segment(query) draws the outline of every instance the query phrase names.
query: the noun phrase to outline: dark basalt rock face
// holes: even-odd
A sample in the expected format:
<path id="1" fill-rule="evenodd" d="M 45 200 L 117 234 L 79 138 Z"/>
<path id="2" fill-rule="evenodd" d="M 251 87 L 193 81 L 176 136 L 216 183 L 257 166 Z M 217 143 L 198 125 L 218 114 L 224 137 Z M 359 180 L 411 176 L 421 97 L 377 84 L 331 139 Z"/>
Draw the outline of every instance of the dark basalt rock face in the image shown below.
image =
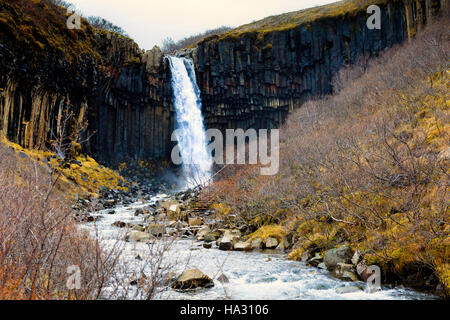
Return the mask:
<path id="1" fill-rule="evenodd" d="M 332 78 L 344 66 L 355 63 L 358 59 L 376 56 L 380 52 L 411 37 L 441 5 L 438 1 L 410 1 L 393 1 L 381 7 L 381 30 L 369 30 L 366 25 L 368 14 L 363 12 L 355 16 L 349 15 L 341 17 L 320 19 L 312 23 L 287 30 L 269 32 L 262 34 L 249 32 L 237 37 L 232 36 L 222 39 L 208 39 L 199 44 L 197 50 L 189 54 L 195 59 L 199 87 L 201 88 L 204 113 L 208 127 L 223 129 L 228 128 L 269 128 L 278 126 L 286 115 L 287 111 L 299 107 L 311 97 L 332 93 Z"/>
<path id="2" fill-rule="evenodd" d="M 129 158 L 136 160 L 141 159 L 151 159 L 168 158 L 173 144 L 170 139 L 174 126 L 174 121 L 170 81 L 170 73 L 159 47 L 143 53 L 135 43 L 127 39 L 112 40 L 103 39 L 104 43 L 100 51 L 107 55 L 107 74 L 98 93 L 89 100 L 93 110 L 89 115 L 90 130 L 96 131 L 90 143 L 91 151 L 100 159 L 107 162 Z M 118 53 L 122 61 L 117 61 Z M 131 64 L 126 62 L 132 60 Z"/>
<path id="3" fill-rule="evenodd" d="M 128 159 L 153 159 L 168 158 L 172 145 L 170 134 L 173 130 L 173 113 L 171 100 L 170 74 L 164 64 L 162 52 L 158 48 L 145 52 L 132 40 L 110 32 L 95 30 L 85 23 L 82 30 L 68 30 L 65 25 L 64 11 L 55 7 L 48 8 L 32 3 L 23 10 L 16 1 L 6 0 L 0 7 L 0 132 L 12 141 L 28 148 L 50 146 L 50 141 L 61 135 L 74 139 L 73 132 L 87 122 L 87 127 L 80 140 L 90 139 L 84 143 L 85 151 L 106 163 L 114 163 Z M 64 125 L 64 110 L 72 112 L 71 122 Z M 27 16 L 31 9 L 40 13 L 39 20 Z"/>
<path id="4" fill-rule="evenodd" d="M 0 131 L 11 140 L 27 147 L 39 147 L 49 143 L 62 129 L 63 110 L 67 106 L 74 114 L 74 124 L 66 132 L 87 121 L 88 126 L 83 138 L 93 136 L 84 145 L 85 151 L 110 165 L 128 159 L 152 159 L 169 158 L 173 143 L 170 139 L 174 126 L 170 69 L 159 48 L 144 52 L 130 39 L 106 32 L 97 32 L 90 27 L 78 35 L 76 30 L 62 31 L 68 38 L 86 42 L 85 49 L 73 62 L 56 47 L 42 47 L 38 40 L 35 44 L 21 40 L 21 33 L 14 24 L 3 19 L 10 14 L 14 20 L 16 12 L 6 5 L 0 5 Z M 197 48 L 179 53 L 194 59 L 207 127 L 220 129 L 235 128 L 271 128 L 280 126 L 290 109 L 299 107 L 310 98 L 332 92 L 331 78 L 344 66 L 351 64 L 361 57 L 368 58 L 413 36 L 446 2 L 433 0 L 417 1 L 390 1 L 382 7 L 382 30 L 369 30 L 366 26 L 367 16 L 365 12 L 332 18 L 324 18 L 287 30 L 266 32 L 262 36 L 256 32 L 245 33 L 240 36 L 221 39 L 212 36 L 198 44 Z M 45 58 L 35 59 L 38 51 L 46 50 Z"/>

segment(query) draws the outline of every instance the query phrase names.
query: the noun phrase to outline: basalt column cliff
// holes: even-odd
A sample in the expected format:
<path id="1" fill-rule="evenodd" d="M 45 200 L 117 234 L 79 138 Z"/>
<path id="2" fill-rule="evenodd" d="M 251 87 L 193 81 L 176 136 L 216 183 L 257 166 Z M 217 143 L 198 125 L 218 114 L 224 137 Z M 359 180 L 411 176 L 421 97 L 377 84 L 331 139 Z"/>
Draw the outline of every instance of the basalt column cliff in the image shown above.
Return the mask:
<path id="1" fill-rule="evenodd" d="M 83 138 L 91 137 L 84 145 L 85 151 L 108 163 L 132 159 L 151 159 L 168 158 L 173 144 L 170 139 L 174 126 L 174 115 L 169 64 L 158 47 L 146 52 L 126 37 L 93 28 L 83 19 L 81 30 L 70 30 L 65 26 L 68 15 L 64 9 L 44 1 L 2 0 L 0 6 L 0 131 L 11 140 L 27 147 L 41 147 L 47 145 L 65 129 L 67 137 L 87 123 Z M 193 57 L 202 100 L 206 125 L 211 128 L 270 128 L 279 126 L 288 112 L 312 97 L 332 92 L 331 78 L 344 66 L 353 63 L 362 57 L 366 58 L 412 37 L 447 4 L 447 0 L 401 1 L 343 1 L 330 5 L 268 18 L 203 40 L 194 47 L 178 54 Z M 370 4 L 377 4 L 381 9 L 381 29 L 369 30 L 365 24 L 369 15 L 366 10 Z M 73 113 L 70 126 L 63 126 L 67 109 Z"/>
<path id="2" fill-rule="evenodd" d="M 269 18 L 238 28 L 223 35 L 213 36 L 201 42 L 192 54 L 197 64 L 198 80 L 202 93 L 205 117 L 208 126 L 219 128 L 268 128 L 279 125 L 287 111 L 300 106 L 306 100 L 315 96 L 332 92 L 332 77 L 343 67 L 363 58 L 369 58 L 390 47 L 412 37 L 445 5 L 445 1 L 343 1 L 335 4 Z M 380 7 L 381 29 L 369 30 L 366 24 L 369 16 L 367 9 L 373 2 Z"/>

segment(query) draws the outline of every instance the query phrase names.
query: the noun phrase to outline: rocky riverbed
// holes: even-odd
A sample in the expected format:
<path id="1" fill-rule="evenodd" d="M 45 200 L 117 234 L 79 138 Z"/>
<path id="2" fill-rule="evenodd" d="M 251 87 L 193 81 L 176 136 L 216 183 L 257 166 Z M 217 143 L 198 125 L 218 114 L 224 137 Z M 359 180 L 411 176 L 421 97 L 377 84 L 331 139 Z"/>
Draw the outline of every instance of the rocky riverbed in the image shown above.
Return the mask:
<path id="1" fill-rule="evenodd" d="M 129 204 L 119 201 L 101 201 L 103 208 L 89 215 L 89 219 L 83 219 L 82 227 L 99 236 L 106 247 L 120 246 L 123 251 L 120 260 L 122 273 L 118 276 L 126 278 L 131 287 L 122 293 L 121 298 L 142 298 L 132 289 L 142 281 L 148 281 L 157 274 L 159 278 L 155 297 L 161 299 L 362 299 L 433 299 L 437 297 L 398 287 L 394 288 L 384 287 L 380 290 L 369 292 L 366 283 L 362 281 L 360 260 L 357 253 L 345 246 L 327 251 L 324 256 L 305 257 L 303 262 L 289 261 L 284 251 L 286 243 L 275 238 L 259 239 L 247 239 L 239 229 L 231 229 L 210 210 L 198 216 L 189 216 L 188 208 L 196 198 L 197 192 L 191 191 L 169 194 L 164 193 Z M 156 263 L 161 272 L 154 272 Z"/>

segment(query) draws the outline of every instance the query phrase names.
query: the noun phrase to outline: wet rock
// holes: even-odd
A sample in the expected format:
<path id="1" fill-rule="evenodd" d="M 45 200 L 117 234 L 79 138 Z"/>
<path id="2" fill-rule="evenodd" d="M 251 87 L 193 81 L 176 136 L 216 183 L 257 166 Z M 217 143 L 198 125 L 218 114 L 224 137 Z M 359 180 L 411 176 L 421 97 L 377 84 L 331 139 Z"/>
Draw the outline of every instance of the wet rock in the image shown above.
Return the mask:
<path id="1" fill-rule="evenodd" d="M 111 225 L 119 228 L 125 228 L 129 225 L 126 223 L 121 221 L 117 221 L 115 222 Z"/>
<path id="2" fill-rule="evenodd" d="M 218 247 L 219 245 L 219 250 L 227 251 L 232 250 L 234 246 L 233 244 L 233 240 L 232 238 L 228 236 L 224 236 L 223 238 L 219 240 Z"/>
<path id="3" fill-rule="evenodd" d="M 107 214 L 112 215 L 116 214 L 116 211 L 115 210 L 111 210 L 107 212 Z"/>
<path id="4" fill-rule="evenodd" d="M 307 260 L 307 265 L 310 266 L 314 267 L 318 267 L 319 264 L 323 262 L 323 260 L 320 254 L 321 253 L 316 253 L 314 257 Z"/>
<path id="5" fill-rule="evenodd" d="M 212 231 L 211 230 L 208 226 L 205 226 L 201 228 L 197 233 L 197 240 L 201 241 L 205 239 L 203 238 Z"/>
<path id="6" fill-rule="evenodd" d="M 205 242 L 204 244 L 203 242 L 203 247 L 207 249 L 213 248 L 212 247 L 212 243 L 210 242 Z"/>
<path id="7" fill-rule="evenodd" d="M 252 246 L 250 242 L 243 242 L 241 241 L 234 244 L 234 250 L 237 251 L 250 251 L 252 250 Z"/>
<path id="8" fill-rule="evenodd" d="M 163 236 L 166 232 L 166 228 L 163 224 L 155 223 L 151 223 L 147 228 L 147 230 L 149 234 L 154 236 L 157 237 Z"/>
<path id="9" fill-rule="evenodd" d="M 181 276 L 177 278 L 175 282 L 172 286 L 174 289 L 178 289 L 185 290 L 190 289 L 205 288 L 214 286 L 213 280 L 198 269 L 191 269 L 185 271 Z"/>
<path id="10" fill-rule="evenodd" d="M 357 264 L 356 269 L 357 273 L 362 281 L 366 282 L 371 275 L 371 274 L 368 270 L 368 266 L 361 262 Z"/>
<path id="11" fill-rule="evenodd" d="M 218 245 L 220 250 L 226 250 L 224 251 L 233 250 L 234 244 L 240 241 L 240 232 L 235 230 L 229 231 L 231 230 L 226 230 L 224 233 L 222 238 L 218 240 Z"/>
<path id="12" fill-rule="evenodd" d="M 133 230 L 129 232 L 128 232 L 125 238 L 126 241 L 141 242 L 145 242 L 150 240 L 151 238 L 150 234 L 149 233 Z"/>
<path id="13" fill-rule="evenodd" d="M 327 269 L 325 264 L 322 262 L 323 263 L 319 263 L 317 267 L 320 269 L 326 270 Z"/>
<path id="14" fill-rule="evenodd" d="M 109 208 L 113 208 L 116 204 L 116 200 L 114 199 L 108 199 L 110 200 L 105 200 L 103 203 L 103 207 L 107 209 Z"/>
<path id="15" fill-rule="evenodd" d="M 216 241 L 219 237 L 220 236 L 219 233 L 215 232 L 211 232 L 206 235 L 205 235 L 203 240 L 206 242 L 212 242 Z"/>
<path id="16" fill-rule="evenodd" d="M 351 259 L 351 263 L 356 266 L 362 259 L 362 256 L 360 252 L 358 251 L 360 250 L 356 250 L 352 258 Z"/>
<path id="17" fill-rule="evenodd" d="M 84 215 L 86 216 L 82 217 L 81 221 L 84 222 L 94 222 L 98 220 L 94 217 L 90 215 Z"/>
<path id="18" fill-rule="evenodd" d="M 335 269 L 338 263 L 351 263 L 351 259 L 353 255 L 353 254 L 352 250 L 346 245 L 340 246 L 342 247 L 331 249 L 326 251 L 324 257 L 324 262 L 327 267 L 331 271 Z"/>
<path id="19" fill-rule="evenodd" d="M 270 249 L 275 249 L 278 245 L 279 243 L 277 239 L 276 238 L 268 237 L 265 242 L 265 248 Z"/>
<path id="20" fill-rule="evenodd" d="M 252 248 L 255 249 L 262 249 L 264 245 L 264 243 L 262 239 L 258 238 L 256 239 L 254 239 L 251 243 Z"/>
<path id="21" fill-rule="evenodd" d="M 144 226 L 139 224 L 140 225 L 137 225 L 133 226 L 132 230 L 136 231 L 145 232 L 145 228 Z"/>
<path id="22" fill-rule="evenodd" d="M 190 218 L 189 217 L 188 222 L 190 226 L 201 226 L 203 223 L 202 219 L 199 217 L 193 217 L 195 218 Z"/>
<path id="23" fill-rule="evenodd" d="M 339 263 L 338 263 L 332 273 L 333 276 L 342 280 L 351 281 L 359 281 L 359 279 L 357 275 L 356 276 L 356 271 L 354 266 L 353 264 Z"/>

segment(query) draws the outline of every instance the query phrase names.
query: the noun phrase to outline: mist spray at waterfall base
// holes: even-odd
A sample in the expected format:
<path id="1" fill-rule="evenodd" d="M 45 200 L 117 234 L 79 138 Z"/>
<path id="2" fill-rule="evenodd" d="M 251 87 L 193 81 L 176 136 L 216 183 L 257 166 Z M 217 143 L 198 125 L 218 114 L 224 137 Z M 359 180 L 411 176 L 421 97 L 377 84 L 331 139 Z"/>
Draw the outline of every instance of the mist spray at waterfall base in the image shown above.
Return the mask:
<path id="1" fill-rule="evenodd" d="M 211 177 L 212 171 L 212 157 L 208 150 L 208 142 L 205 129 L 200 93 L 196 80 L 194 66 L 193 62 L 190 59 L 168 56 L 172 77 L 171 83 L 173 91 L 174 105 L 176 112 L 176 130 L 175 135 L 178 142 L 176 153 L 179 151 L 183 167 L 183 173 L 187 187 L 191 188 L 208 183 Z"/>

